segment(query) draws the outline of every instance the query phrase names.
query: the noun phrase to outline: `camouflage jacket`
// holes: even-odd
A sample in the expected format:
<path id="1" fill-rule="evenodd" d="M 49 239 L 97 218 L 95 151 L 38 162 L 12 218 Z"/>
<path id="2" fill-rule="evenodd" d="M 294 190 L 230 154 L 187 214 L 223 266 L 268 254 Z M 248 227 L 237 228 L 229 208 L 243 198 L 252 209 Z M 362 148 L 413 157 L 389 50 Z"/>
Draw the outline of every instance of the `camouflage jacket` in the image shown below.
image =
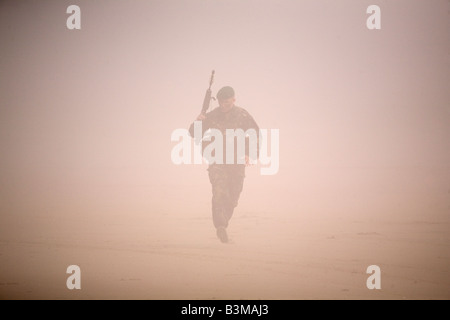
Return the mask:
<path id="1" fill-rule="evenodd" d="M 256 154 L 258 157 L 259 151 L 259 127 L 249 112 L 242 108 L 235 105 L 229 112 L 222 112 L 219 107 L 206 114 L 206 119 L 202 121 L 202 138 L 208 135 L 208 129 L 218 129 L 222 134 L 224 140 L 223 143 L 223 151 L 224 159 L 223 163 L 225 163 L 226 155 L 226 130 L 231 129 L 236 130 L 241 129 L 245 132 L 250 129 L 254 129 L 256 133 L 257 142 L 255 146 L 250 146 L 250 141 L 249 137 L 245 137 L 245 155 L 250 156 L 250 147 L 256 147 Z M 234 163 L 237 163 L 237 139 L 235 136 L 234 141 Z M 189 129 L 190 136 L 194 137 L 194 123 L 192 123 Z M 203 149 L 213 141 L 203 141 L 202 144 Z"/>

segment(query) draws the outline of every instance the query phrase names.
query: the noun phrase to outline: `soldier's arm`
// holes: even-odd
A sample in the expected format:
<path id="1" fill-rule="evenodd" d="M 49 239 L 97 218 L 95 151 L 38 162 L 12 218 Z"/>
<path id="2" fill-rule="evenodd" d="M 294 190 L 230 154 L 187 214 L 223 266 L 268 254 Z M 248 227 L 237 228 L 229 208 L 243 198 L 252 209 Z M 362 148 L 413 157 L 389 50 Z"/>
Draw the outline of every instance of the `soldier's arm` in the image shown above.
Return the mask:
<path id="1" fill-rule="evenodd" d="M 260 130 L 258 125 L 252 116 L 247 112 L 246 111 L 245 118 L 245 130 L 252 129 L 256 131 L 257 142 L 256 147 L 256 153 L 258 159 L 259 157 L 259 149 L 260 141 L 259 130 Z M 250 156 L 250 140 L 247 136 L 246 141 L 246 156 Z M 255 160 L 257 159 L 252 159 Z"/>
<path id="2" fill-rule="evenodd" d="M 207 114 L 200 114 L 196 119 L 190 126 L 189 129 L 189 133 L 191 137 L 194 137 L 194 125 L 195 121 L 201 121 L 202 123 L 202 137 L 205 132 L 205 131 L 209 129 L 210 125 L 210 120 L 209 113 Z"/>
<path id="3" fill-rule="evenodd" d="M 255 120 L 254 119 L 251 115 L 249 115 L 248 124 L 249 128 L 253 128 L 254 129 L 259 133 L 259 127 Z"/>

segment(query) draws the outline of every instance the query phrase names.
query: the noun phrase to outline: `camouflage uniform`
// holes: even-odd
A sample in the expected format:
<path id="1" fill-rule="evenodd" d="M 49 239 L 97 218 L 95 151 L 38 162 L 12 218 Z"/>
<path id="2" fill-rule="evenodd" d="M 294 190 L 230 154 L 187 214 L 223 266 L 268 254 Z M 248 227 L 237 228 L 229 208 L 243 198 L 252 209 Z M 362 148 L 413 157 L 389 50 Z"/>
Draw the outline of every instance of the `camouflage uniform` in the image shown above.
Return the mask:
<path id="1" fill-rule="evenodd" d="M 241 129 L 245 131 L 249 129 L 254 129 L 259 137 L 259 128 L 252 116 L 244 109 L 235 105 L 229 112 L 222 112 L 219 107 L 206 114 L 206 118 L 202 123 L 202 137 L 207 129 L 216 129 L 220 130 L 223 136 L 223 154 L 224 158 L 223 164 L 210 164 L 208 168 L 209 178 L 212 185 L 212 214 L 214 226 L 217 228 L 222 227 L 226 228 L 233 214 L 234 209 L 237 205 L 243 186 L 245 175 L 245 164 L 237 164 L 237 144 L 235 140 L 234 164 L 226 164 L 226 129 Z M 246 155 L 249 156 L 249 139 L 246 137 Z M 189 129 L 191 136 L 194 136 L 194 122 Z M 207 143 L 203 142 L 203 148 L 205 148 Z"/>

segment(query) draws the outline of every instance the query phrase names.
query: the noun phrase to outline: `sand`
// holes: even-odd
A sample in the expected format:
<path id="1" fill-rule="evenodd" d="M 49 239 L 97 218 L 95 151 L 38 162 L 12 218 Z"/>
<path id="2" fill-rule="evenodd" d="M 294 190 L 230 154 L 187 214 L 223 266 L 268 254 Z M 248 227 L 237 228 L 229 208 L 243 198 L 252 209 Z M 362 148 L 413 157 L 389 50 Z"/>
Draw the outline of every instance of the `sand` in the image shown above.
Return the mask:
<path id="1" fill-rule="evenodd" d="M 255 211 L 252 195 L 263 190 L 249 188 L 259 179 L 254 172 L 247 176 L 248 183 L 229 228 L 230 244 L 222 244 L 216 239 L 209 212 L 209 201 L 206 197 L 196 204 L 193 190 L 184 193 L 164 192 L 159 194 L 159 203 L 167 202 L 167 208 L 160 207 L 143 197 L 140 203 L 121 205 L 119 201 L 110 200 L 111 207 L 105 202 L 76 207 L 72 204 L 56 204 L 26 209 L 28 204 L 16 205 L 15 212 L 3 212 L 1 216 L 0 239 L 0 299 L 302 299 L 450 299 L 450 241 L 447 193 L 408 194 L 415 209 L 392 204 L 385 199 L 378 209 L 345 201 L 335 202 L 335 207 L 326 205 L 331 196 L 323 193 L 322 201 L 311 200 L 315 191 L 298 190 L 292 191 L 301 201 L 288 203 L 279 199 L 273 199 L 273 205 Z M 81 270 L 81 290 L 69 290 L 66 286 L 68 265 L 78 265 Z M 378 265 L 381 269 L 381 290 L 368 290 L 366 268 L 371 265 Z M 356 198 L 368 204 L 376 196 L 359 191 Z M 204 190 L 209 197 L 206 173 L 199 169 L 199 177 L 204 177 Z M 134 192 L 148 190 L 149 186 L 135 186 Z M 345 198 L 349 191 L 342 190 L 338 193 Z M 401 193 L 391 199 L 401 199 Z M 292 203 L 297 203 L 297 209 L 292 209 Z M 422 209 L 417 203 L 425 204 Z"/>

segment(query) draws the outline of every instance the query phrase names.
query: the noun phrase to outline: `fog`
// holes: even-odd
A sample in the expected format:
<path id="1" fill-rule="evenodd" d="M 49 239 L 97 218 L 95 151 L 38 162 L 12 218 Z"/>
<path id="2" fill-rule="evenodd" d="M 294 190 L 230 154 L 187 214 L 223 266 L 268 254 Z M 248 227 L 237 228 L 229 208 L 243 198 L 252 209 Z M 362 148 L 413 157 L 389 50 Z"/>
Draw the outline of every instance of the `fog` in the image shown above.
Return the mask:
<path id="1" fill-rule="evenodd" d="M 74 298 L 65 287 L 65 267 L 79 263 L 83 272 L 91 272 L 93 285 L 75 297 L 89 298 L 301 298 L 369 298 L 350 285 L 349 292 L 322 286 L 323 267 L 340 264 L 350 277 L 354 267 L 362 274 L 361 286 L 365 285 L 365 268 L 371 264 L 399 267 L 390 273 L 392 283 L 402 282 L 376 298 L 449 298 L 450 129 L 449 51 L 450 28 L 449 1 L 289 1 L 250 0 L 110 1 L 4 1 L 0 2 L 0 146 L 2 151 L 0 171 L 0 284 L 19 283 L 0 287 L 0 298 Z M 230 227 L 235 243 L 226 247 L 217 241 L 211 218 L 211 189 L 205 165 L 175 165 L 171 159 L 171 133 L 178 128 L 188 128 L 200 112 L 211 69 L 216 71 L 213 94 L 227 84 L 236 90 L 236 104 L 249 111 L 261 128 L 280 130 L 279 172 L 274 175 L 260 175 L 261 164 L 247 168 L 243 192 Z M 134 256 L 103 281 L 92 275 L 115 263 L 102 256 L 115 250 Z M 146 280 L 130 282 L 114 295 L 106 283 L 137 278 L 145 272 L 137 267 L 140 263 L 158 269 Z M 305 267 L 316 277 L 294 288 L 288 286 L 290 269 Z M 221 259 L 229 259 L 237 271 L 236 284 L 245 283 L 241 292 L 228 280 L 222 290 L 209 286 L 224 281 L 227 270 Z M 376 3 L 381 9 L 381 30 L 368 30 L 366 7 Z M 73 3 L 81 8 L 81 30 L 68 30 L 66 8 Z M 271 295 L 254 283 L 284 273 L 279 288 L 274 283 Z M 270 264 L 280 255 L 281 262 L 275 271 L 263 269 L 250 276 L 254 261 Z M 172 269 L 181 263 L 186 265 L 186 279 L 173 278 Z M 338 246 L 342 256 L 324 241 L 333 237 L 346 241 Z M 415 268 L 407 283 L 394 277 L 405 272 L 401 267 Z M 52 271 L 27 277 L 35 264 Z M 393 252 L 388 250 L 399 236 L 408 238 Z M 203 281 L 184 290 L 190 276 Z M 82 250 L 95 246 L 99 261 Z M 414 291 L 411 282 L 424 280 L 422 288 Z M 146 295 L 145 288 L 157 288 L 160 294 Z M 239 260 L 249 255 L 255 259 L 241 266 Z M 59 248 L 57 253 L 42 252 L 43 248 Z M 212 270 L 216 273 L 209 278 L 200 270 Z M 293 267 L 295 260 L 312 262 Z M 368 242 L 361 241 L 357 234 L 369 236 Z M 153 277 L 170 280 L 156 284 Z M 45 292 L 36 282 L 48 284 Z M 353 261 L 350 267 L 339 259 Z M 356 268 L 353 259 L 363 259 Z M 380 254 L 372 259 L 368 251 Z M 262 254 L 266 245 L 270 255 Z"/>

